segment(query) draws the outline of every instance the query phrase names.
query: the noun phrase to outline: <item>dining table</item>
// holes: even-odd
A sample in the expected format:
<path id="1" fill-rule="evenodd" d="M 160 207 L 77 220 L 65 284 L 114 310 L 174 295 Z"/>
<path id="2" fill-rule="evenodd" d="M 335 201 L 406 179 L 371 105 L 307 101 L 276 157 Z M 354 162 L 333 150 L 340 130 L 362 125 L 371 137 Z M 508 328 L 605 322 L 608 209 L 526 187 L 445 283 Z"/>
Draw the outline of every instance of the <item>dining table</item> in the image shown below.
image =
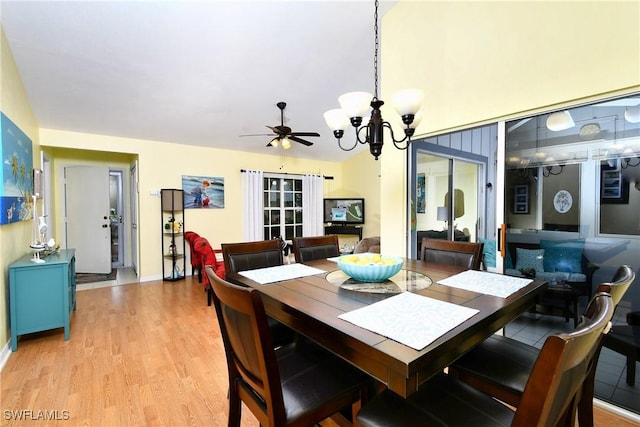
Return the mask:
<path id="1" fill-rule="evenodd" d="M 227 274 L 227 281 L 257 289 L 261 294 L 267 314 L 362 370 L 399 395 L 405 398 L 411 395 L 427 380 L 531 307 L 546 286 L 546 281 L 532 280 L 511 295 L 502 297 L 450 286 L 438 283 L 466 271 L 463 267 L 424 262 L 420 260 L 404 259 L 402 270 L 388 282 L 371 284 L 371 290 L 344 275 L 334 258 L 305 262 L 305 266 L 313 267 L 317 273 L 263 284 L 246 276 L 241 272 Z M 338 317 L 406 292 L 410 292 L 429 298 L 473 309 L 477 312 L 421 349 L 416 349 Z M 494 274 L 496 279 L 504 276 L 495 273 L 485 273 Z M 408 326 L 412 321 L 404 319 Z"/>

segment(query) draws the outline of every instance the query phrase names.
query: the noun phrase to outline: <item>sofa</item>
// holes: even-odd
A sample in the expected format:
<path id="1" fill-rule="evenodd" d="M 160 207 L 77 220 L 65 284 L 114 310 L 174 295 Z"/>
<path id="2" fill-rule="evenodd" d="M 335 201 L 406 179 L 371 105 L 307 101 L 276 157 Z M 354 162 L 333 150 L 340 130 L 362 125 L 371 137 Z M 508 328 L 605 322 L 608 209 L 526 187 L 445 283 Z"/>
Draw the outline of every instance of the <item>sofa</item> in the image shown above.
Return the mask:
<path id="1" fill-rule="evenodd" d="M 551 240 L 542 240 L 537 243 L 528 243 L 508 242 L 505 264 L 505 274 L 521 277 L 525 276 L 520 270 L 534 269 L 536 279 L 546 280 L 551 284 L 565 282 L 579 292 L 581 296 L 586 296 L 589 300 L 592 295 L 592 283 L 593 275 L 599 267 L 589 261 L 584 254 L 584 239 L 579 239 L 561 241 Z"/>

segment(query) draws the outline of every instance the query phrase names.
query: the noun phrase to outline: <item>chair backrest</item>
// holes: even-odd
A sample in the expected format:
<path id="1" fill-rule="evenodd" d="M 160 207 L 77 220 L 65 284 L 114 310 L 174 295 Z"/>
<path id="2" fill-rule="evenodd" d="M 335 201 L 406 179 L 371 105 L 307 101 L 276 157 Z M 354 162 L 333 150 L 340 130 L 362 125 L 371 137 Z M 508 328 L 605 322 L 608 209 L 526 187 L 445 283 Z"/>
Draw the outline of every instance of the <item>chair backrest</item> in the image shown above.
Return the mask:
<path id="1" fill-rule="evenodd" d="M 374 253 L 380 253 L 380 236 L 373 236 L 364 238 L 356 244 L 354 249 L 354 253 L 365 253 L 369 252 Z"/>
<path id="2" fill-rule="evenodd" d="M 189 244 L 190 252 L 191 257 L 190 260 L 192 267 L 197 268 L 201 268 L 199 261 L 197 257 L 194 253 L 194 244 L 196 239 L 200 237 L 198 233 L 190 231 L 186 231 L 184 234 L 185 241 Z"/>
<path id="3" fill-rule="evenodd" d="M 221 245 L 224 261 L 225 270 L 227 274 L 232 273 L 260 268 L 283 265 L 283 253 L 281 248 L 279 239 L 237 243 L 226 243 Z"/>
<path id="4" fill-rule="evenodd" d="M 614 309 L 612 298 L 608 293 L 597 293 L 590 302 L 592 318 L 588 318 L 572 332 L 549 336 L 539 353 L 526 385 L 511 426 L 537 426 L 574 425 L 576 409 L 581 397 L 582 389 L 592 367 L 602 337 L 608 330 Z"/>
<path id="5" fill-rule="evenodd" d="M 212 284 L 214 304 L 226 353 L 229 378 L 229 388 L 233 387 L 241 399 L 258 419 L 261 425 L 282 426 L 286 424 L 286 418 L 278 365 L 262 300 L 258 291 L 251 288 L 234 285 L 219 278 L 208 265 L 205 270 Z"/>
<path id="6" fill-rule="evenodd" d="M 328 235 L 326 236 L 304 237 L 296 237 L 292 240 L 295 259 L 299 263 L 338 256 L 340 254 L 339 250 L 338 235 Z"/>
<path id="7" fill-rule="evenodd" d="M 423 261 L 464 267 L 468 269 L 480 270 L 483 248 L 483 243 L 462 242 L 428 238 L 424 237 L 422 241 L 422 254 L 421 258 Z"/>

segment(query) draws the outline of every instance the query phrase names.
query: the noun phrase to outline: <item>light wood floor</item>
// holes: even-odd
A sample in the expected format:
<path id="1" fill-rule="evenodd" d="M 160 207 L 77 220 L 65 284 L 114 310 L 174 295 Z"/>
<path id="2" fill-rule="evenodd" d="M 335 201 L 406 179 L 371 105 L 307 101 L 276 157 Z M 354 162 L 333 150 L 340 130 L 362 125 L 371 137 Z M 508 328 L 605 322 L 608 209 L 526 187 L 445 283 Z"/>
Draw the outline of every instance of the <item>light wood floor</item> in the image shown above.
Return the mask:
<path id="1" fill-rule="evenodd" d="M 64 341 L 62 329 L 25 336 L 20 339 L 17 352 L 11 354 L 1 374 L 1 405 L 0 426 L 22 425 L 125 426 L 226 426 L 227 387 L 226 362 L 213 307 L 207 307 L 205 293 L 197 280 L 188 279 L 177 282 L 153 282 L 87 290 L 77 293 L 77 310 L 72 316 L 70 341 Z M 627 426 L 638 425 L 596 408 L 596 426 Z M 259 425 L 245 407 L 242 426 L 251 427 Z M 42 422 L 46 416 L 69 421 Z M 19 421 L 11 418 L 18 415 L 29 417 L 28 421 Z M 331 421 L 325 421 L 322 426 L 335 426 Z"/>

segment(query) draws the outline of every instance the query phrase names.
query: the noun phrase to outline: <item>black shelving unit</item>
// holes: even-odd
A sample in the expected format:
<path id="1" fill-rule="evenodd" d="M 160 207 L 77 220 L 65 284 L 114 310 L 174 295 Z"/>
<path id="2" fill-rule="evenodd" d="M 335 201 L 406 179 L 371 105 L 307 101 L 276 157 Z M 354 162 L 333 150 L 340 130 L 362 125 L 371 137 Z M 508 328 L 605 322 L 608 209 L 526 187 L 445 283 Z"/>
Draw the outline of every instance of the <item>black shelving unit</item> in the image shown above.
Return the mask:
<path id="1" fill-rule="evenodd" d="M 162 243 L 162 256 L 163 260 L 162 273 L 164 281 L 175 281 L 185 279 L 186 264 L 185 251 L 184 226 L 184 197 L 183 190 L 177 189 L 161 189 L 161 211 Z"/>

